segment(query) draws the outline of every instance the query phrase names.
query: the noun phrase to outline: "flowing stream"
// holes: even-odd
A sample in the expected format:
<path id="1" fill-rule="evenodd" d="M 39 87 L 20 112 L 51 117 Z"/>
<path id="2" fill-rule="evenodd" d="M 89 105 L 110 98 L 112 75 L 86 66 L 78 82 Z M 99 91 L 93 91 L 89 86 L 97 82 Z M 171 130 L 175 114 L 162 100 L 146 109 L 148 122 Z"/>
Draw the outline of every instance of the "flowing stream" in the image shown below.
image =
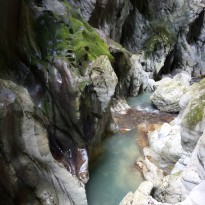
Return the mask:
<path id="1" fill-rule="evenodd" d="M 136 159 L 141 158 L 140 149 L 136 142 L 137 137 L 137 133 L 136 126 L 139 121 L 139 117 L 141 123 L 141 118 L 145 121 L 150 121 L 150 117 L 146 118 L 148 113 L 153 113 L 155 115 L 159 115 L 159 113 L 152 105 L 150 101 L 150 97 L 151 93 L 144 93 L 144 94 L 134 97 L 128 99 L 128 104 L 132 107 L 131 114 L 127 116 L 122 116 L 122 126 L 130 126 L 132 131 L 126 132 L 121 132 L 117 134 L 111 136 L 107 138 L 103 141 L 102 148 L 102 153 L 100 157 L 94 162 L 92 164 L 90 168 L 90 179 L 86 187 L 87 196 L 88 200 L 88 205 L 119 205 L 120 202 L 127 193 L 131 191 L 135 191 L 143 180 L 142 176 L 135 166 Z M 141 110 L 136 113 L 132 111 L 136 110 Z M 154 122 L 156 117 L 154 115 Z M 143 115 L 144 117 L 140 117 Z M 132 126 L 129 125 L 133 124 Z"/>

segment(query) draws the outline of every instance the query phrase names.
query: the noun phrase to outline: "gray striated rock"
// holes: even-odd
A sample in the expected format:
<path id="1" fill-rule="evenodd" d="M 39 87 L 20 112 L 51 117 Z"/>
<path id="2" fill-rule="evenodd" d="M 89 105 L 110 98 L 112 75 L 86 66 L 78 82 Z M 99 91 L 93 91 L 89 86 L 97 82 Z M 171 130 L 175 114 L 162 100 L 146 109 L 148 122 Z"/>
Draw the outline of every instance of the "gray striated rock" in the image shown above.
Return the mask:
<path id="1" fill-rule="evenodd" d="M 186 30 L 182 30 L 179 35 L 177 45 L 174 51 L 175 52 L 175 56 L 174 57 L 175 63 L 173 66 L 174 69 L 186 70 L 193 75 L 193 76 L 198 77 L 204 76 L 205 72 L 204 67 L 203 65 L 205 61 L 204 50 L 204 44 L 203 44 L 205 37 L 205 19 L 204 10 L 202 10 L 196 17 L 196 19 L 192 20 L 190 24 L 187 28 Z M 203 6 L 204 2 L 198 2 L 202 4 Z"/>
<path id="2" fill-rule="evenodd" d="M 202 134 L 204 130 L 204 125 L 205 121 L 204 117 L 205 101 L 204 95 L 205 87 L 205 80 L 203 80 L 191 86 L 189 90 L 183 97 L 180 102 L 181 106 L 182 104 L 183 110 L 181 116 L 180 116 L 182 120 L 181 123 L 181 128 L 182 144 L 185 150 L 190 153 L 192 152 L 199 138 Z"/>
<path id="3" fill-rule="evenodd" d="M 126 19 L 132 9 L 132 5 L 129 0 L 125 1 L 126 0 L 116 0 L 112 1 L 104 0 L 99 0 L 96 2 L 96 6 L 89 20 L 89 23 L 93 26 L 101 30 L 114 40 L 118 42 L 120 42 L 121 37 L 122 33 L 122 29 Z"/>
<path id="4" fill-rule="evenodd" d="M 103 112 L 106 108 L 107 108 L 109 103 L 110 103 L 111 99 L 115 92 L 115 88 L 117 84 L 118 80 L 118 79 L 115 73 L 107 56 L 101 56 L 96 59 L 96 60 L 92 65 L 90 69 L 90 77 L 92 81 L 94 88 L 94 89 L 96 92 L 99 100 L 101 104 Z"/>
<path id="5" fill-rule="evenodd" d="M 1 101 L 0 105 L 1 113 L 0 130 L 2 143 L 1 144 L 2 175 L 0 177 L 0 202 L 10 205 L 14 203 L 21 204 L 87 204 L 84 187 L 89 178 L 88 169 L 88 155 L 93 158 L 97 155 L 95 149 L 100 147 L 102 137 L 111 119 L 110 104 L 111 98 L 114 93 L 117 80 L 108 58 L 100 56 L 107 55 L 111 61 L 113 58 L 110 54 L 107 46 L 100 38 L 92 27 L 88 25 L 68 2 L 55 0 L 51 1 L 28 1 L 20 0 L 13 4 L 11 1 L 3 1 L 0 10 L 2 14 L 0 18 L 1 35 L 0 42 L 0 50 L 2 54 L 0 58 L 1 67 L 0 72 L 2 79 L 8 79 L 16 83 L 9 87 L 13 83 L 8 83 L 8 88 L 0 86 L 3 90 L 0 95 Z M 88 67 L 97 57 L 101 58 L 103 78 L 95 75 L 90 75 Z M 6 11 L 11 14 L 7 19 Z M 98 71 L 95 66 L 93 74 Z M 19 88 L 18 84 L 27 89 Z M 21 96 L 25 94 L 25 99 Z"/>
<path id="6" fill-rule="evenodd" d="M 204 186 L 205 174 L 204 167 L 205 159 L 204 155 L 205 149 L 205 133 L 203 127 L 204 114 L 203 113 L 204 107 L 203 103 L 204 87 L 204 79 L 200 82 L 192 85 L 187 92 L 182 98 L 180 105 L 182 105 L 182 109 L 177 119 L 168 124 L 165 123 L 160 129 L 148 134 L 150 147 L 144 149 L 145 160 L 137 162 L 143 173 L 146 180 L 151 181 L 153 186 L 152 192 L 145 197 L 141 197 L 142 201 L 139 200 L 138 203 L 144 205 L 149 202 L 153 204 L 159 204 L 186 205 L 193 204 L 202 205 L 204 198 Z M 162 168 L 170 163 L 175 163 L 177 159 L 179 159 L 169 175 L 164 176 L 162 175 L 163 171 L 151 162 L 156 160 Z M 133 195 L 130 194 L 125 204 L 130 204 L 133 199 Z M 173 130 L 175 130 L 175 134 L 172 138 Z M 198 105 L 201 109 L 196 109 Z M 195 118 L 195 113 L 197 117 Z"/>
<path id="7" fill-rule="evenodd" d="M 178 161 L 182 154 L 181 138 L 180 131 L 180 127 L 177 125 L 171 126 L 170 124 L 166 123 L 162 125 L 162 127 L 157 130 L 148 133 L 149 142 L 150 150 L 148 148 L 144 148 L 144 150 L 145 156 L 149 155 L 151 151 L 151 156 L 154 157 L 154 158 L 163 169 L 169 169 L 169 167 L 174 166 L 174 164 Z"/>
<path id="8" fill-rule="evenodd" d="M 60 163 L 55 160 L 51 154 L 49 147 L 48 137 L 48 133 L 46 129 L 46 121 L 38 113 L 26 89 L 11 82 L 0 79 L 0 128 L 1 136 L 0 134 L 1 148 L 0 153 L 1 169 L 5 176 L 1 177 L 1 185 L 8 191 L 4 192 L 2 189 L 1 198 L 1 202 L 5 204 L 12 204 L 9 202 L 14 200 L 20 204 L 39 204 L 39 201 L 42 205 L 53 204 L 77 204 L 85 205 L 87 202 L 84 187 L 75 176 L 74 176 Z M 4 197 L 3 194 L 7 194 Z"/>
<path id="9" fill-rule="evenodd" d="M 182 182 L 188 191 L 191 192 L 191 191 L 195 186 L 200 184 L 201 183 L 205 180 L 204 167 L 205 162 L 204 158 L 205 140 L 205 133 L 203 133 L 203 134 L 199 139 L 197 144 L 193 152 L 189 162 L 182 174 Z"/>
<path id="10" fill-rule="evenodd" d="M 74 1 L 76 0 L 71 0 L 72 3 L 77 5 L 80 9 L 80 14 L 81 12 L 82 17 L 88 21 L 90 18 L 95 8 L 98 1 L 94 0 L 82 0 Z"/>
<path id="11" fill-rule="evenodd" d="M 132 12 L 131 10 L 131 12 L 127 19 L 123 28 L 123 32 L 122 45 L 130 51 L 134 51 L 143 50 L 144 46 L 144 45 L 151 35 L 154 35 L 154 32 L 153 32 L 149 22 L 139 11 L 135 6 Z"/>

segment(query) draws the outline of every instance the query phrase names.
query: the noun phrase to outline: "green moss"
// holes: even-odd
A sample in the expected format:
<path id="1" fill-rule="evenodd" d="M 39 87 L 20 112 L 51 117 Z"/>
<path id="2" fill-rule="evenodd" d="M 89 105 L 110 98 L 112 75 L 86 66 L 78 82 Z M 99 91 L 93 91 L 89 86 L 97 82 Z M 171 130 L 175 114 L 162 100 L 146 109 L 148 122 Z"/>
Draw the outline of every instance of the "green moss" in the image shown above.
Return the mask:
<path id="1" fill-rule="evenodd" d="M 67 10 L 67 17 L 63 17 L 50 11 L 45 11 L 43 15 L 38 19 L 38 23 L 39 39 L 44 60 L 48 60 L 56 56 L 62 57 L 66 57 L 72 63 L 82 66 L 100 56 L 101 55 L 107 55 L 111 61 L 113 58 L 109 51 L 108 47 L 105 43 L 88 23 L 73 9 L 72 10 L 70 6 L 67 2 L 63 1 L 66 6 Z"/>
<path id="2" fill-rule="evenodd" d="M 202 121 L 203 117 L 204 117 L 205 101 L 205 94 L 204 94 L 197 99 L 192 101 L 189 106 L 188 108 L 190 109 L 187 115 L 185 116 L 183 124 L 184 124 L 188 127 L 192 129 L 194 129 L 199 122 Z"/>
<path id="3" fill-rule="evenodd" d="M 87 85 L 91 84 L 91 81 L 83 81 L 79 83 L 79 88 L 81 92 L 84 90 Z"/>
<path id="4" fill-rule="evenodd" d="M 162 42 L 162 38 L 158 35 L 155 35 L 148 39 L 145 46 L 146 46 L 146 56 L 148 56 L 152 54 L 156 49 L 157 44 L 158 44 Z"/>
<path id="5" fill-rule="evenodd" d="M 179 171 L 174 174 L 172 174 L 172 176 L 177 177 L 179 177 L 182 173 L 182 171 Z"/>
<path id="6" fill-rule="evenodd" d="M 163 46 L 165 46 L 173 44 L 176 40 L 176 35 L 170 31 L 169 30 L 167 27 L 167 24 L 164 22 L 155 20 L 151 22 L 151 26 L 155 34 L 146 41 L 145 45 L 146 51 L 145 53 L 147 57 L 152 54 L 157 50 L 157 45 L 163 44 Z"/>

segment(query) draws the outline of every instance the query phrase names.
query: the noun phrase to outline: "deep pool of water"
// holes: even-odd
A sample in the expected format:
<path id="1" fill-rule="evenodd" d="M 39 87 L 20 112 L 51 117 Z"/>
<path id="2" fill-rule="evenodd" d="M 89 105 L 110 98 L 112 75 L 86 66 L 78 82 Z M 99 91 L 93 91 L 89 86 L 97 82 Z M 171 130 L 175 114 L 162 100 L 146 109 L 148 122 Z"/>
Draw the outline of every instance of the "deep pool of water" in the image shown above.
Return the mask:
<path id="1" fill-rule="evenodd" d="M 136 142 L 137 130 L 131 130 L 131 131 L 123 133 L 116 134 L 112 136 L 105 139 L 102 146 L 102 155 L 94 162 L 92 164 L 90 168 L 90 179 L 86 187 L 87 196 L 88 200 L 88 205 L 118 205 L 125 195 L 130 191 L 135 191 L 143 180 L 141 173 L 136 169 L 134 165 L 136 160 L 141 157 L 140 150 Z M 131 107 L 139 110 L 143 110 L 151 112 L 157 112 L 150 101 L 151 92 L 147 92 L 137 97 L 128 98 L 128 103 Z"/>
<path id="2" fill-rule="evenodd" d="M 125 195 L 130 191 L 135 191 L 139 185 L 143 180 L 141 173 L 137 170 L 134 166 L 135 161 L 140 155 L 139 149 L 136 143 L 136 130 L 131 131 L 126 133 L 122 133 L 111 136 L 104 140 L 103 145 L 103 153 L 92 165 L 90 172 L 90 179 L 86 187 L 88 201 L 88 205 L 118 205 Z"/>

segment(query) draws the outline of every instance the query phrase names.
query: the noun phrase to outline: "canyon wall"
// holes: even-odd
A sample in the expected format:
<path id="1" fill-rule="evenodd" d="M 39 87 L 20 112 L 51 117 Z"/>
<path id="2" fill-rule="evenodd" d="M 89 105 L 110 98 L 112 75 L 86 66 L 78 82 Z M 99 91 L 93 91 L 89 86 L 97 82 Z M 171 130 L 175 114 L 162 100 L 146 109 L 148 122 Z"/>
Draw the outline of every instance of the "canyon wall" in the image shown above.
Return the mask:
<path id="1" fill-rule="evenodd" d="M 110 108 L 113 98 L 119 99 L 137 95 L 144 90 L 155 90 L 155 84 L 154 79 L 160 79 L 163 74 L 185 71 L 192 77 L 204 77 L 204 62 L 205 19 L 204 10 L 205 4 L 203 0 L 185 1 L 161 1 L 115 0 L 111 1 L 103 0 L 60 0 L 30 0 L 16 0 L 2 0 L 0 11 L 0 107 L 0 158 L 1 162 L 0 191 L 0 201 L 9 204 L 87 204 L 84 185 L 89 178 L 88 167 L 88 158 L 93 159 L 99 154 L 102 137 L 106 132 L 111 132 L 110 123 L 112 122 Z M 187 145 L 188 138 L 184 137 L 183 145 Z M 192 150 L 197 142 L 192 140 L 191 146 Z M 188 121 L 183 121 L 183 127 L 187 125 Z"/>

